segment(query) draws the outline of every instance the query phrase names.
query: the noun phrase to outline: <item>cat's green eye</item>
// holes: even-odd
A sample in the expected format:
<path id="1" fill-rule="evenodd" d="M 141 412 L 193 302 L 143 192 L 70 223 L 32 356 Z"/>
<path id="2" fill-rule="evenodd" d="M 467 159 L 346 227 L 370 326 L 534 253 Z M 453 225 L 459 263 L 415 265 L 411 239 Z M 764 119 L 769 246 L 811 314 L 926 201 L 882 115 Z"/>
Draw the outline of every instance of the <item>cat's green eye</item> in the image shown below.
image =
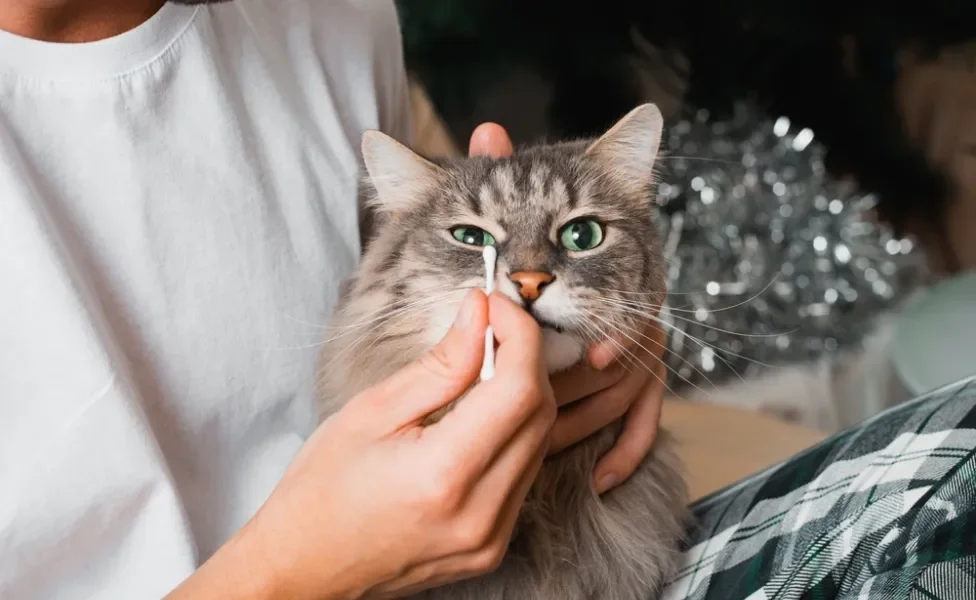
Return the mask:
<path id="1" fill-rule="evenodd" d="M 594 220 L 590 219 L 581 219 L 572 222 L 563 227 L 560 233 L 560 242 L 567 249 L 571 251 L 583 251 L 595 248 L 601 244 L 603 240 L 604 234 L 602 226 Z"/>
<path id="2" fill-rule="evenodd" d="M 488 246 L 496 244 L 495 240 L 491 234 L 479 228 L 471 226 L 459 226 L 451 229 L 452 236 L 458 241 L 466 245 L 479 246 Z"/>

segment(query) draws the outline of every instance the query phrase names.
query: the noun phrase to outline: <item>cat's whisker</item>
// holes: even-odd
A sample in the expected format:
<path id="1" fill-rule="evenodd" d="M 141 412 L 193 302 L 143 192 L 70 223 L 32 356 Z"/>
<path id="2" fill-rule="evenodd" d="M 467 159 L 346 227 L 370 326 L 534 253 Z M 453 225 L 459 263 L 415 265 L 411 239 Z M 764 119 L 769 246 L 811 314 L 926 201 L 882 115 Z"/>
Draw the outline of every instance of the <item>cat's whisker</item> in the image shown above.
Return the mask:
<path id="1" fill-rule="evenodd" d="M 570 326 L 581 330 L 584 344 L 588 346 L 600 339 L 599 334 L 599 330 L 592 325 L 584 316 L 574 316 L 570 321 Z"/>
<path id="2" fill-rule="evenodd" d="M 777 369 L 782 367 L 768 364 L 737 353 L 731 350 L 718 347 L 702 340 L 701 339 L 674 325 L 656 317 L 652 317 L 652 319 L 664 326 L 676 331 L 694 342 L 704 349 L 705 348 L 712 350 L 716 358 L 721 361 L 734 373 L 742 380 L 745 381 L 740 374 L 723 358 L 722 354 L 730 355 L 736 358 L 750 362 L 766 368 Z"/>
<path id="3" fill-rule="evenodd" d="M 446 304 L 444 298 L 453 294 L 458 294 L 474 286 L 462 286 L 456 288 L 454 292 L 450 293 L 445 296 L 440 296 L 434 302 L 424 305 L 421 309 L 415 312 L 429 312 Z M 387 326 L 376 334 L 374 339 L 362 352 L 366 354 L 378 343 L 385 341 L 384 337 L 391 327 L 397 323 L 390 321 Z"/>
<path id="4" fill-rule="evenodd" d="M 320 323 L 316 324 L 314 323 L 310 323 L 287 314 L 283 314 L 282 316 L 287 319 L 299 324 L 307 327 L 316 331 L 314 333 L 316 336 L 322 330 L 327 328 L 326 326 Z"/>
<path id="5" fill-rule="evenodd" d="M 664 326 L 681 332 L 681 334 L 696 342 L 702 347 L 707 347 L 715 351 L 725 353 L 746 360 L 754 360 L 738 354 L 733 351 L 712 345 L 696 337 L 684 330 L 679 328 L 675 325 L 658 316 L 634 310 L 633 309 L 632 314 L 638 315 L 642 315 L 646 318 L 658 323 Z M 769 366 L 757 361 L 753 361 L 764 366 Z M 623 309 L 627 311 L 632 309 Z M 672 317 L 675 315 L 669 315 Z"/>
<path id="6" fill-rule="evenodd" d="M 737 160 L 726 159 L 706 157 L 687 156 L 681 155 L 669 155 L 663 154 L 658 157 L 659 161 L 664 162 L 671 160 L 685 160 L 701 162 L 714 162 L 726 164 L 740 164 Z"/>
<path id="7" fill-rule="evenodd" d="M 695 324 L 707 329 L 730 335 L 746 338 L 776 338 L 782 335 L 794 333 L 797 329 L 795 328 L 791 330 L 765 334 L 756 334 L 736 332 L 731 330 L 727 330 L 692 318 L 684 317 L 671 313 L 669 308 L 664 308 L 670 317 L 683 322 Z"/>
<path id="8" fill-rule="evenodd" d="M 368 321 L 361 322 L 343 332 L 329 338 L 298 348 L 290 348 L 299 350 L 322 346 L 336 340 L 355 333 L 373 323 L 380 323 L 376 326 L 382 325 L 386 321 L 402 316 L 407 316 L 429 304 L 433 303 L 447 295 L 445 295 L 414 302 L 408 305 L 394 310 L 388 311 Z M 348 347 L 354 348 L 357 342 L 371 333 L 375 327 L 368 330 Z"/>
<path id="9" fill-rule="evenodd" d="M 419 302 L 412 303 L 413 308 L 409 311 L 390 316 L 365 332 L 358 338 L 351 343 L 335 356 L 330 359 L 321 369 L 324 372 L 336 361 L 343 357 L 354 350 L 367 338 L 379 332 L 379 333 L 367 348 L 371 348 L 382 336 L 388 330 L 408 317 L 428 311 L 430 307 L 435 305 L 445 297 L 443 295 L 424 302 Z M 457 289 L 454 293 L 461 291 L 461 289 Z"/>
<path id="10" fill-rule="evenodd" d="M 668 327 L 673 331 L 687 338 L 696 344 L 703 350 L 708 347 L 717 359 L 723 363 L 726 367 L 742 381 L 745 381 L 741 374 L 721 355 L 724 351 L 746 360 L 753 360 L 746 357 L 738 355 L 731 351 L 719 348 L 704 341 L 671 323 L 666 322 L 662 320 L 654 319 L 664 327 Z M 673 354 L 678 355 L 674 351 Z"/>
<path id="11" fill-rule="evenodd" d="M 621 344 L 610 335 L 611 331 L 604 331 L 591 321 L 598 318 L 592 311 L 584 310 L 583 316 L 574 319 L 574 323 L 581 327 L 589 334 L 590 338 L 589 343 L 603 342 L 609 340 L 617 346 L 622 352 L 623 356 L 627 358 L 630 365 L 636 364 L 640 368 L 641 363 L 635 353 L 634 353 Z"/>
<path id="12" fill-rule="evenodd" d="M 666 369 L 672 372 L 680 379 L 700 392 L 705 393 L 698 385 L 691 381 L 676 370 L 668 365 L 665 360 L 664 365 Z M 643 337 L 643 332 L 632 326 L 625 326 L 631 331 L 635 333 L 639 337 Z M 653 356 L 653 353 L 645 346 L 638 343 L 634 337 L 629 338 L 635 343 L 639 345 L 644 351 Z M 707 377 L 705 377 L 706 381 L 711 385 L 715 387 Z M 665 349 L 667 349 L 666 345 L 656 342 Z M 679 356 L 682 360 L 686 360 Z M 690 365 L 694 368 L 694 365 Z"/>
<path id="13" fill-rule="evenodd" d="M 623 351 L 634 357 L 633 359 L 637 364 L 645 369 L 659 381 L 670 394 L 676 398 L 681 398 L 681 395 L 674 391 L 665 379 L 660 376 L 650 365 L 645 364 L 631 351 L 622 344 L 614 339 L 611 335 L 608 339 L 612 340 L 614 344 Z M 604 319 L 599 315 L 592 311 L 587 311 L 592 317 L 600 320 L 607 324 L 611 331 L 617 330 L 617 327 L 611 322 Z M 651 353 L 648 349 L 638 344 L 646 352 Z M 623 336 L 630 337 L 626 333 Z M 664 367 L 667 368 L 667 363 Z"/>
<path id="14" fill-rule="evenodd" d="M 627 364 L 625 368 L 628 373 L 632 371 L 635 368 L 639 369 L 646 368 L 642 363 L 636 353 L 619 342 L 611 335 L 606 335 L 604 339 L 610 340 L 621 352 L 621 357 L 627 359 Z"/>
<path id="15" fill-rule="evenodd" d="M 733 305 L 714 309 L 709 309 L 708 313 L 720 312 L 733 309 L 744 305 L 763 295 L 778 279 L 782 271 L 778 271 L 762 289 L 750 297 Z M 621 295 L 633 295 L 646 296 L 649 294 L 637 292 L 629 292 L 604 288 L 593 288 L 595 289 Z M 678 293 L 676 292 L 668 292 L 667 296 L 678 295 L 694 295 L 697 293 L 691 292 Z M 687 309 L 679 309 L 671 308 L 672 311 L 691 313 L 696 313 L 698 309 L 693 310 Z M 656 309 L 663 308 L 663 305 L 656 305 L 648 303 L 644 303 L 644 308 L 652 308 Z M 729 295 L 740 295 L 738 294 L 726 294 Z"/>
<path id="16" fill-rule="evenodd" d="M 325 344 L 361 329 L 371 324 L 376 323 L 332 358 L 321 368 L 321 372 L 326 372 L 329 366 L 355 350 L 368 351 L 378 342 L 382 340 L 384 334 L 391 328 L 409 317 L 428 311 L 440 304 L 446 298 L 480 286 L 474 285 L 451 286 L 447 291 L 434 296 L 415 301 L 385 312 L 374 318 L 347 326 L 341 329 L 353 329 L 314 345 L 312 347 Z M 369 336 L 374 336 L 373 341 L 364 349 L 359 348 L 360 344 Z"/>
<path id="17" fill-rule="evenodd" d="M 673 309 L 669 307 L 663 307 L 662 311 L 667 311 L 669 317 L 684 322 L 695 324 L 707 329 L 730 335 L 746 338 L 774 338 L 785 334 L 792 333 L 792 331 L 763 334 L 741 333 L 721 328 L 704 322 L 699 320 L 673 314 Z M 645 306 L 635 303 L 607 298 L 602 298 L 597 300 L 624 309 L 633 309 L 638 311 L 638 314 L 645 314 L 642 310 Z"/>
<path id="18" fill-rule="evenodd" d="M 381 319 L 386 315 L 413 304 L 414 303 L 402 304 L 401 301 L 397 300 L 391 303 L 381 305 L 377 309 L 366 314 L 364 319 L 362 320 L 340 326 L 329 325 L 323 326 L 323 329 L 338 332 L 355 329 Z M 439 295 L 449 293 L 449 290 L 432 290 Z M 421 302 L 429 297 L 426 297 L 414 302 Z"/>
<path id="19" fill-rule="evenodd" d="M 750 297 L 733 305 L 709 310 L 709 312 L 720 312 L 733 309 L 744 305 L 760 297 L 778 280 L 781 271 L 779 270 L 761 290 Z M 685 312 L 694 313 L 694 310 L 681 310 L 678 312 Z"/>
<path id="20" fill-rule="evenodd" d="M 713 390 L 719 390 L 719 385 L 715 383 L 699 368 L 692 362 L 682 357 L 679 353 L 663 344 L 655 341 L 656 344 L 663 346 L 663 351 L 666 353 L 676 357 L 684 363 L 691 367 L 695 372 L 703 378 Z M 685 381 L 688 381 L 676 368 L 671 366 L 664 355 L 661 359 L 664 364 L 666 369 Z"/>
<path id="21" fill-rule="evenodd" d="M 325 343 L 344 336 L 356 330 L 368 325 L 388 318 L 401 312 L 426 303 L 435 302 L 456 293 L 460 290 L 472 289 L 467 286 L 462 286 L 440 293 L 435 296 L 429 296 L 419 300 L 403 305 L 392 304 L 392 306 L 382 307 L 368 316 L 371 318 L 344 326 L 334 328 L 335 331 L 340 331 L 341 333 L 321 342 Z"/>
<path id="22" fill-rule="evenodd" d="M 738 354 L 733 351 L 727 349 L 719 348 L 700 339 L 673 324 L 655 315 L 632 308 L 611 305 L 618 309 L 640 317 L 654 321 L 671 330 L 678 331 L 682 335 L 693 341 L 702 348 L 708 348 L 713 351 L 715 357 L 728 367 L 739 379 L 745 381 L 742 377 L 722 355 L 725 354 L 759 365 L 765 368 L 778 368 L 778 367 L 764 363 L 743 355 Z"/>
<path id="23" fill-rule="evenodd" d="M 621 334 L 628 339 L 635 345 L 653 357 L 653 353 L 636 339 L 627 333 L 618 325 L 600 315 L 594 311 L 588 311 L 591 317 L 595 318 L 606 324 L 611 330 Z M 679 397 L 670 386 L 656 374 L 653 368 L 636 358 L 639 365 L 643 366 L 645 369 L 659 379 L 672 395 Z M 704 394 L 704 391 L 700 390 L 694 383 L 681 376 L 680 373 L 675 372 L 675 374 L 682 378 L 685 382 L 695 387 Z M 624 347 L 614 340 L 622 349 Z"/>
<path id="24" fill-rule="evenodd" d="M 356 348 L 361 341 L 367 337 L 378 328 L 384 325 L 385 321 L 381 321 L 380 323 L 366 331 L 358 338 L 354 340 L 345 348 L 322 367 L 323 370 L 330 365 L 337 359 Z M 337 339 L 344 337 L 347 334 L 342 334 L 326 340 L 320 341 L 304 347 L 307 348 L 323 346 Z M 405 314 L 396 315 L 384 317 L 385 318 L 395 319 L 398 317 L 403 317 L 408 316 Z"/>
<path id="25" fill-rule="evenodd" d="M 626 359 L 624 367 L 627 372 L 630 372 L 634 366 L 641 367 L 637 355 L 613 339 L 609 332 L 605 331 L 592 322 L 593 318 L 587 314 L 577 320 L 578 325 L 585 330 L 588 334 L 587 346 L 597 343 L 605 342 L 609 339 L 613 343 L 622 351 L 622 358 Z"/>
<path id="26" fill-rule="evenodd" d="M 356 328 L 363 325 L 368 324 L 378 319 L 383 318 L 382 311 L 393 311 L 404 307 L 398 300 L 391 304 L 382 306 L 374 312 L 367 315 L 367 318 L 375 316 L 375 319 L 368 320 L 351 323 L 343 326 L 322 326 L 323 329 L 335 331 L 339 331 Z M 443 286 L 438 288 L 427 290 L 427 294 L 436 294 L 440 297 L 454 293 L 460 289 L 471 289 L 477 286 Z M 431 296 L 426 296 L 422 299 L 415 302 L 419 302 L 431 298 Z"/>
<path id="27" fill-rule="evenodd" d="M 672 314 L 670 308 L 666 307 L 662 310 L 666 312 L 668 317 L 680 321 L 697 325 L 707 329 L 734 336 L 746 338 L 774 338 L 784 334 L 782 333 L 760 334 L 754 334 L 740 333 L 714 326 L 696 319 L 692 319 Z M 654 311 L 645 310 L 642 306 L 622 302 L 611 299 L 597 299 L 596 301 L 623 311 L 646 318 L 654 318 Z"/>
<path id="28" fill-rule="evenodd" d="M 590 289 L 628 296 L 652 296 L 656 292 L 650 292 L 630 291 L 607 288 L 594 287 Z M 674 296 L 701 295 L 707 293 L 703 291 L 691 292 L 674 292 L 662 290 L 656 294 L 668 297 Z M 723 296 L 740 296 L 741 292 L 724 292 L 720 291 L 714 295 Z"/>
<path id="29" fill-rule="evenodd" d="M 664 352 L 669 352 L 691 368 L 707 382 L 713 389 L 718 387 L 713 383 L 704 372 L 699 369 L 696 365 L 673 350 L 665 343 L 660 342 L 647 336 L 648 340 L 661 347 Z M 632 326 L 626 325 L 621 325 L 638 335 L 643 335 L 643 332 Z M 672 368 L 665 363 L 665 367 L 672 371 L 673 373 L 687 382 L 688 380 L 683 377 L 678 371 Z"/>
<path id="30" fill-rule="evenodd" d="M 646 367 L 640 360 L 636 353 L 619 342 L 611 336 L 612 331 L 606 332 L 590 323 L 589 326 L 595 333 L 595 341 L 601 341 L 610 340 L 621 352 L 622 359 L 626 357 L 627 361 L 624 365 L 625 370 L 629 373 L 635 368 L 641 369 Z"/>
<path id="31" fill-rule="evenodd" d="M 593 324 L 590 319 L 586 318 L 589 315 L 574 317 L 570 322 L 571 327 L 581 331 L 583 335 L 583 343 L 588 347 L 594 343 L 603 342 L 607 340 L 609 336 Z M 624 364 L 625 371 L 630 372 L 635 359 L 631 356 L 624 355 L 628 362 Z M 610 341 L 616 342 L 614 339 Z"/>

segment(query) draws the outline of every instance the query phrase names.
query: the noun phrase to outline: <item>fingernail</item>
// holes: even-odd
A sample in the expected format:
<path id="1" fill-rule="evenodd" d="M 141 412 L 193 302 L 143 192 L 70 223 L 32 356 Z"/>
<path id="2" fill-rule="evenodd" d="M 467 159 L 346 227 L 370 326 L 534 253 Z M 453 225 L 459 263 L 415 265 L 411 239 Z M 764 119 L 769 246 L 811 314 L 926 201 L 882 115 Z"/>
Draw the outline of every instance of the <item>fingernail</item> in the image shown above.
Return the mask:
<path id="1" fill-rule="evenodd" d="M 457 328 L 464 329 L 470 326 L 475 312 L 475 303 L 473 297 L 475 293 L 474 291 L 469 291 L 465 296 L 462 302 L 455 320 L 455 325 Z"/>
<path id="2" fill-rule="evenodd" d="M 603 370 L 612 363 L 614 358 L 611 352 L 605 350 L 601 348 L 594 352 L 591 358 L 591 364 L 592 368 L 599 371 Z"/>
<path id="3" fill-rule="evenodd" d="M 616 476 L 612 473 L 607 473 L 600 476 L 597 481 L 597 488 L 596 490 L 598 494 L 602 494 L 615 486 L 617 482 Z"/>

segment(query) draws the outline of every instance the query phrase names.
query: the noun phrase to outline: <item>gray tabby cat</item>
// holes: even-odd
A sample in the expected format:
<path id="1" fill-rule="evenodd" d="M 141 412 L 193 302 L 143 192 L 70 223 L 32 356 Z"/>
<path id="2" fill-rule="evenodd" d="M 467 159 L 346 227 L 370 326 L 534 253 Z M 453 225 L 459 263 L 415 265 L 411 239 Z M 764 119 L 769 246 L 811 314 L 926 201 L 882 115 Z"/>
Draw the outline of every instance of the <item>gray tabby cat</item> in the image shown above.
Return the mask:
<path id="1" fill-rule="evenodd" d="M 587 346 L 617 330 L 632 336 L 640 323 L 614 299 L 660 304 L 664 295 L 664 264 L 651 219 L 653 172 L 663 122 L 658 108 L 648 103 L 633 110 L 598 140 L 537 146 L 500 160 L 481 157 L 431 163 L 385 135 L 370 131 L 363 138 L 363 154 L 374 191 L 372 201 L 382 218 L 333 323 L 343 333 L 326 344 L 320 392 L 323 417 L 333 413 L 356 394 L 421 356 L 446 333 L 468 288 L 483 286 L 482 246 L 492 244 L 498 248 L 497 288 L 527 309 L 543 327 L 545 354 L 550 373 L 568 368 L 581 359 Z M 612 446 L 619 429 L 610 426 L 593 437 L 549 459 L 542 468 L 524 506 L 509 552 L 496 572 L 426 592 L 423 598 L 463 600 L 647 600 L 656 597 L 675 566 L 676 551 L 685 526 L 687 491 L 668 437 L 662 432 L 653 451 L 628 481 L 600 498 L 591 488 L 591 474 L 598 458 Z"/>

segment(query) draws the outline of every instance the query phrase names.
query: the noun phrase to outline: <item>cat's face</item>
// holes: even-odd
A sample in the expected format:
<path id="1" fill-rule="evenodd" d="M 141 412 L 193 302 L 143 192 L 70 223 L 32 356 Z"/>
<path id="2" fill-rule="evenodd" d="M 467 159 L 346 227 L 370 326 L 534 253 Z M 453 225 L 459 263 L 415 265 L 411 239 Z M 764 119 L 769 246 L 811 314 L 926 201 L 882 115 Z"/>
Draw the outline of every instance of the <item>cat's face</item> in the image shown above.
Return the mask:
<path id="1" fill-rule="evenodd" d="M 377 244 L 371 245 L 363 262 L 371 282 L 358 281 L 359 291 L 380 287 L 400 306 L 427 304 L 415 326 L 429 345 L 444 335 L 467 288 L 484 286 L 485 271 L 482 252 L 485 245 L 495 245 L 498 254 L 496 287 L 530 312 L 545 330 L 547 360 L 551 370 L 563 369 L 578 361 L 587 345 L 612 333 L 637 338 L 638 303 L 659 304 L 664 292 L 663 263 L 651 218 L 653 167 L 661 135 L 661 116 L 653 104 L 637 108 L 598 141 L 536 147 L 503 159 L 473 158 L 436 165 L 419 157 L 382 134 L 369 133 L 364 140 L 364 155 L 375 191 L 375 205 L 385 214 Z"/>

